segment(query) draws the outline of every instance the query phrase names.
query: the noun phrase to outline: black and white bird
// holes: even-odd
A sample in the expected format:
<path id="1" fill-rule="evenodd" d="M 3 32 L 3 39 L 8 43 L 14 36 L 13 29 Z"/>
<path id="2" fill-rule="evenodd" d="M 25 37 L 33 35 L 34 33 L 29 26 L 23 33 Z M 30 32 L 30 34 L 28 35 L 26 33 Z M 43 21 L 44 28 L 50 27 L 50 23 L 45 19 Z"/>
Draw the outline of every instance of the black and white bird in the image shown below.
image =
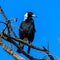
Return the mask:
<path id="1" fill-rule="evenodd" d="M 28 40 L 28 43 L 31 44 L 32 44 L 32 43 L 34 39 L 35 31 L 36 33 L 34 22 L 33 17 L 36 17 L 36 15 L 31 12 L 27 12 L 24 16 L 24 22 L 23 20 L 19 28 L 19 33 L 20 39 L 24 40 L 24 41 Z M 24 46 L 25 45 L 19 42 L 20 47 L 21 49 L 18 49 L 17 52 L 18 52 L 22 51 L 20 50 L 23 49 Z M 28 47 L 28 53 L 30 53 L 30 47 Z"/>

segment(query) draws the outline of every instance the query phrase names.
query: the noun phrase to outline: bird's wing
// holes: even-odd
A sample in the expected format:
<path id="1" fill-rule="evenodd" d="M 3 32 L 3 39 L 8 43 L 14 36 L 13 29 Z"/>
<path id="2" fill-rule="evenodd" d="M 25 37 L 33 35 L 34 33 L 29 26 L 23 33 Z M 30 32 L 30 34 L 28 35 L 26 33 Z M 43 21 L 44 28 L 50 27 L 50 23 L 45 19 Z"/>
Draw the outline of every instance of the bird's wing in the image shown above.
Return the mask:
<path id="1" fill-rule="evenodd" d="M 19 32 L 26 32 L 24 33 L 31 32 L 35 32 L 36 31 L 35 28 L 34 21 L 29 22 L 27 23 L 24 21 L 23 21 L 20 26 L 19 30 L 21 31 Z"/>
<path id="2" fill-rule="evenodd" d="M 32 27 L 34 32 L 36 32 L 35 25 L 34 26 L 34 22 L 33 20 L 31 25 L 34 27 Z"/>
<path id="3" fill-rule="evenodd" d="M 20 26 L 19 30 L 21 31 L 25 31 L 25 33 L 28 29 L 28 24 L 24 21 L 23 21 Z"/>

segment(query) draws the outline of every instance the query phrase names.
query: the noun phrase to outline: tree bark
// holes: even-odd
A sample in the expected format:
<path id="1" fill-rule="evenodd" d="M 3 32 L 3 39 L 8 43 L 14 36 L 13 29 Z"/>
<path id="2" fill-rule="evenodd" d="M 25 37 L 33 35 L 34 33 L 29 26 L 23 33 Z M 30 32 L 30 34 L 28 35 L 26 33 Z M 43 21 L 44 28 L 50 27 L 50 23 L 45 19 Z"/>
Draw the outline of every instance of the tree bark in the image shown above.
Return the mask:
<path id="1" fill-rule="evenodd" d="M 24 60 L 24 58 L 23 58 L 20 56 L 19 56 L 14 52 L 5 45 L 2 41 L 1 39 L 0 41 L 0 47 L 1 45 L 3 49 L 13 57 L 14 57 L 15 60 Z"/>

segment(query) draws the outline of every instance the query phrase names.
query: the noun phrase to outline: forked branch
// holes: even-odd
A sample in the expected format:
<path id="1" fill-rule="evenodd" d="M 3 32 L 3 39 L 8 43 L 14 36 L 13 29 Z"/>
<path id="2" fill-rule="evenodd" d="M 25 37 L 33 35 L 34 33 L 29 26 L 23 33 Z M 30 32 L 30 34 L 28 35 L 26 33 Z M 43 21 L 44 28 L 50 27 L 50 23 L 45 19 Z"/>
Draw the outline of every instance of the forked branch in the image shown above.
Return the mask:
<path id="1" fill-rule="evenodd" d="M 14 52 L 7 47 L 2 41 L 1 39 L 0 41 L 0 47 L 1 45 L 3 49 L 12 56 L 13 56 L 15 60 L 24 60 L 24 58 L 23 58 L 20 56 L 19 56 Z"/>

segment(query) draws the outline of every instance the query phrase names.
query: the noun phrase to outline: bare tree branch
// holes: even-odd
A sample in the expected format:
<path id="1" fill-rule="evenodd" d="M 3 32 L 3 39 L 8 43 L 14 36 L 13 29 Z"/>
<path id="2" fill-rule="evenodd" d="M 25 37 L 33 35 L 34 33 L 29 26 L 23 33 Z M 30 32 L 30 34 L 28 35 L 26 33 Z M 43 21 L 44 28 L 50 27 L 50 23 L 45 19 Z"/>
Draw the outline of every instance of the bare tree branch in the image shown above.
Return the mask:
<path id="1" fill-rule="evenodd" d="M 12 56 L 13 56 L 15 60 L 23 60 L 25 59 L 19 56 L 14 52 L 7 47 L 2 41 L 1 39 L 0 41 L 0 46 L 2 46 L 4 50 Z"/>
<path id="2" fill-rule="evenodd" d="M 20 42 L 28 46 L 30 46 L 30 47 L 40 51 L 44 51 L 50 57 L 51 60 L 54 60 L 53 56 L 49 53 L 49 51 L 44 47 L 42 48 L 36 47 L 36 46 L 30 45 L 23 40 L 22 40 L 18 38 L 14 38 L 10 36 L 10 40 L 7 40 L 8 35 L 4 34 L 4 36 L 1 36 L 1 33 L 0 36 L 2 38 L 5 39 L 6 41 L 8 41 L 12 43 L 18 48 L 20 48 L 19 45 L 15 41 L 17 41 Z M 22 53 L 25 55 L 28 56 L 28 58 L 30 58 L 31 59 L 31 57 L 29 57 L 30 55 L 29 54 L 26 54 L 26 52 L 22 51 Z M 35 59 L 32 57 L 32 59 Z M 14 41 L 14 40 L 16 40 Z"/>
<path id="3" fill-rule="evenodd" d="M 5 14 L 0 5 L 0 12 L 7 22 L 8 19 Z"/>

